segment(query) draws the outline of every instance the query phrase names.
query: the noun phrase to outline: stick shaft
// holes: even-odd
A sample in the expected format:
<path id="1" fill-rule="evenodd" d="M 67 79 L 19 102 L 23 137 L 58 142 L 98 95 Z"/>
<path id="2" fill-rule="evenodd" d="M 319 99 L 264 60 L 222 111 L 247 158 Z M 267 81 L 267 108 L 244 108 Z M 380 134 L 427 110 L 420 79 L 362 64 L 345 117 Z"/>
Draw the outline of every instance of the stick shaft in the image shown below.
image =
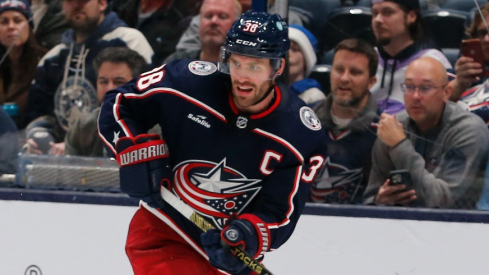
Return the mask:
<path id="1" fill-rule="evenodd" d="M 185 203 L 177 197 L 166 188 L 161 188 L 161 194 L 164 200 L 185 217 L 188 219 L 198 227 L 205 233 L 208 229 L 214 229 L 215 227 L 210 223 L 206 219 L 200 215 L 190 206 Z M 231 247 L 231 251 L 236 257 L 242 261 L 250 268 L 258 274 L 265 275 L 273 275 L 270 271 L 265 268 L 261 263 L 252 257 L 247 253 L 243 250 L 238 247 Z"/>

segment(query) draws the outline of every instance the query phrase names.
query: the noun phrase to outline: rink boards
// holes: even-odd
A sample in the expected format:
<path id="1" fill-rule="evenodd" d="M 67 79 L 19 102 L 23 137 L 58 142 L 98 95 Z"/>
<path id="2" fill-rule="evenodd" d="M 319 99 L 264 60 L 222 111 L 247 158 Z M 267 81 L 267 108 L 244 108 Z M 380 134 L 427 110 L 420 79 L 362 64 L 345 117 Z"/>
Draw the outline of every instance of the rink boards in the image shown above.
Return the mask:
<path id="1" fill-rule="evenodd" d="M 474 211 L 455 211 L 382 207 L 314 205 L 308 205 L 294 233 L 287 243 L 278 250 L 267 254 L 265 265 L 275 274 L 455 274 L 487 274 L 489 249 L 489 213 Z M 51 191 L 38 191 L 23 189 L 0 189 L 0 274 L 17 275 L 39 275 L 134 274 L 124 252 L 124 245 L 128 224 L 137 207 L 137 202 L 119 194 L 111 194 Z"/>

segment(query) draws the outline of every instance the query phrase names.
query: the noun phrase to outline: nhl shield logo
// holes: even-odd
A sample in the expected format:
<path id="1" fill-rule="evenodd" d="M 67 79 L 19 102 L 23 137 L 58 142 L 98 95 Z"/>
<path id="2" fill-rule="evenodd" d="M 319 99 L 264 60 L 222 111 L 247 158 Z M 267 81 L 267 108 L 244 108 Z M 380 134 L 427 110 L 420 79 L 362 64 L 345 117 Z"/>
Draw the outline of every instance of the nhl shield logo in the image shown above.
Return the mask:
<path id="1" fill-rule="evenodd" d="M 241 129 L 243 129 L 247 127 L 248 118 L 247 120 L 247 118 L 242 116 L 238 116 L 236 123 L 236 126 Z"/>
<path id="2" fill-rule="evenodd" d="M 320 120 L 311 108 L 305 106 L 300 109 L 300 116 L 301 120 L 305 126 L 312 130 L 317 131 L 321 129 L 322 128 Z"/>

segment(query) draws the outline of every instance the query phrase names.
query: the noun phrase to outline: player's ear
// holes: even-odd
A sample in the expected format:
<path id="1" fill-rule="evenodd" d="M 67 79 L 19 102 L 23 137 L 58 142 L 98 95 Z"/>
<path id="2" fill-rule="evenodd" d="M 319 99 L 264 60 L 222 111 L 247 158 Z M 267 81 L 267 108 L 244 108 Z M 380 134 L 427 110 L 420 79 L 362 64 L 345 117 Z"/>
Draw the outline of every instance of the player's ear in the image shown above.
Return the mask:
<path id="1" fill-rule="evenodd" d="M 280 66 L 277 70 L 275 77 L 276 77 L 280 76 L 283 72 L 285 68 L 286 63 L 284 58 L 281 58 L 280 62 Z"/>

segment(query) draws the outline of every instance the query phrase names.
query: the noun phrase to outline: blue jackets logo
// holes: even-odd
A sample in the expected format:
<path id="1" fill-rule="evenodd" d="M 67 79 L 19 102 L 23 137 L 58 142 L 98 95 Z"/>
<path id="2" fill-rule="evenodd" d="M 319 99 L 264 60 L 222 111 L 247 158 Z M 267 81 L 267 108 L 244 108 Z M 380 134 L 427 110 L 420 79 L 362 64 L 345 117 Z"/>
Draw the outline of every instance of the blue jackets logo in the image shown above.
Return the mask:
<path id="1" fill-rule="evenodd" d="M 217 228 L 222 229 L 228 218 L 232 215 L 237 215 L 242 212 L 258 193 L 260 191 L 262 183 L 260 179 L 249 179 L 239 171 L 226 165 L 226 158 L 219 163 L 211 162 L 203 160 L 192 160 L 180 163 L 174 169 L 174 179 L 173 192 L 185 202 L 194 208 L 199 214 L 212 219 L 213 223 Z"/>

